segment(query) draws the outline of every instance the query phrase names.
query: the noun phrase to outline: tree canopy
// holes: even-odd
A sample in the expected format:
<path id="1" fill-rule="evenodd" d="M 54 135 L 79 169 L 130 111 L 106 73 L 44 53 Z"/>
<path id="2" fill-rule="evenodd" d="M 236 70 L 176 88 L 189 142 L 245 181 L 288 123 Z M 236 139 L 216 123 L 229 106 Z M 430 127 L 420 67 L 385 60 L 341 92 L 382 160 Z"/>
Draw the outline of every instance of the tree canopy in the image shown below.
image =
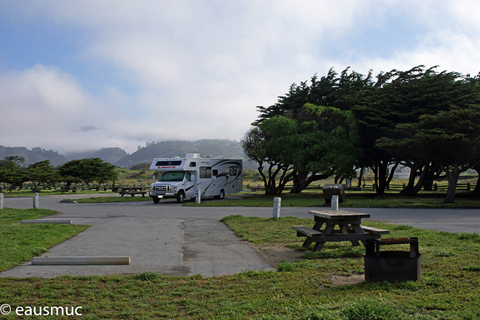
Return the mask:
<path id="1" fill-rule="evenodd" d="M 22 159 L 14 156 L 4 160 L 0 160 L 0 182 L 6 183 L 21 188 L 23 183 L 29 181 L 33 183 L 33 188 L 37 189 L 43 186 L 53 185 L 55 182 L 64 181 L 69 185 L 73 182 L 82 182 L 88 185 L 93 182 L 103 183 L 117 179 L 116 167 L 98 158 L 94 158 L 75 160 L 66 163 L 58 168 L 54 168 L 50 165 L 50 161 L 46 160 L 34 163 L 25 168 L 21 167 L 16 163 Z"/>
<path id="2" fill-rule="evenodd" d="M 76 181 L 82 181 L 88 185 L 95 181 L 102 183 L 109 181 L 115 180 L 117 176 L 114 166 L 106 162 L 99 158 L 87 158 L 89 159 L 72 160 L 66 163 L 59 167 L 60 174 L 65 177 L 71 182 Z"/>
<path id="3" fill-rule="evenodd" d="M 333 174 L 350 177 L 354 175 L 353 168 L 360 151 L 357 147 L 359 140 L 353 115 L 350 111 L 343 111 L 337 108 L 318 106 L 306 103 L 301 109 L 297 110 L 296 119 L 280 116 L 266 119 L 250 130 L 242 141 L 243 147 L 248 157 L 259 164 L 259 171 L 264 180 L 267 194 L 277 194 L 282 192 L 287 182 L 293 181 L 294 185 L 292 192 L 300 192 L 312 182 L 329 176 Z M 268 164 L 268 168 L 264 168 L 264 164 Z"/>
<path id="4" fill-rule="evenodd" d="M 374 80 L 370 72 L 365 76 L 347 68 L 338 74 L 331 68 L 325 77 L 313 76 L 310 80 L 291 85 L 288 92 L 270 107 L 257 107 L 260 113 L 252 129 L 246 136 L 243 142 L 245 152 L 253 161 L 270 165 L 271 179 L 279 178 L 279 186 L 285 179 L 294 181 L 294 190 L 300 191 L 317 178 L 333 175 L 349 176 L 354 167 L 369 167 L 373 169 L 377 193 L 384 193 L 393 176 L 394 169 L 400 164 L 411 167 L 411 177 L 404 193 L 415 195 L 421 186 L 427 186 L 442 173 L 449 177 L 449 187 L 446 202 L 452 202 L 459 173 L 469 168 L 480 168 L 477 144 L 479 129 L 475 124 L 478 118 L 480 102 L 480 74 L 475 77 L 464 76 L 456 72 L 438 71 L 436 67 L 417 66 L 407 71 L 392 70 L 388 72 L 380 72 Z"/>

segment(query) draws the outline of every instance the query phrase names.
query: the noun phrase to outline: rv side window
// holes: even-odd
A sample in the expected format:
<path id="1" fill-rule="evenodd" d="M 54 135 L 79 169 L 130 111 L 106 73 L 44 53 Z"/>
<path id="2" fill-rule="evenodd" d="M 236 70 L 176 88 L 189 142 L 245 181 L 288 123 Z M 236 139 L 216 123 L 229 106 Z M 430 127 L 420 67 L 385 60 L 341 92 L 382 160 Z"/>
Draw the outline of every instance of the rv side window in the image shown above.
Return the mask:
<path id="1" fill-rule="evenodd" d="M 212 174 L 211 176 L 211 167 L 200 167 L 200 177 L 201 179 L 206 178 L 211 178 Z"/>
<path id="2" fill-rule="evenodd" d="M 196 167 L 196 162 L 190 162 L 189 167 Z"/>
<path id="3" fill-rule="evenodd" d="M 229 172 L 230 170 L 230 175 L 232 176 L 236 176 L 237 174 L 237 167 L 231 166 Z"/>

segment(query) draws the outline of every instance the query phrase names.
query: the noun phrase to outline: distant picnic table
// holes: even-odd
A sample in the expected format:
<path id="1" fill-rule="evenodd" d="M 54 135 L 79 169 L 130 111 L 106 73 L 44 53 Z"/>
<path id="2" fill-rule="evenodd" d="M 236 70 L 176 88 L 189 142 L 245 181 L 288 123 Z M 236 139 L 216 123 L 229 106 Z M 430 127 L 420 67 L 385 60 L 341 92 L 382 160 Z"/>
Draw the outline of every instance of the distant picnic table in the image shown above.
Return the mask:
<path id="1" fill-rule="evenodd" d="M 120 187 L 118 193 L 123 197 L 127 194 L 128 194 L 132 197 L 133 197 L 137 194 L 141 194 L 144 198 L 147 192 L 144 187 L 122 187 L 121 189 Z"/>

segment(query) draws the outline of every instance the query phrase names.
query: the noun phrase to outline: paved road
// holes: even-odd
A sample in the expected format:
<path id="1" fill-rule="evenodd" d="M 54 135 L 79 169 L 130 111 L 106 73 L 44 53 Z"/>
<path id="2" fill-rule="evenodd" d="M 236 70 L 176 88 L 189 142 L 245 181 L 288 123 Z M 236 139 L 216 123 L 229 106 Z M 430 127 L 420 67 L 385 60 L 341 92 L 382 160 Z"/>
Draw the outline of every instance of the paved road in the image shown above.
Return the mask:
<path id="1" fill-rule="evenodd" d="M 225 216 L 235 214 L 247 216 L 272 217 L 272 208 L 226 208 L 184 207 L 173 201 L 166 200 L 156 205 L 151 202 L 117 203 L 105 204 L 83 204 L 59 203 L 64 196 L 53 196 L 40 198 L 40 207 L 59 211 L 58 215 L 46 218 L 70 219 L 75 224 L 87 224 L 92 226 L 77 236 L 54 247 L 45 256 L 130 256 L 131 264 L 127 266 L 33 266 L 29 262 L 0 274 L 0 276 L 29 277 L 52 277 L 63 275 L 137 274 L 148 271 L 168 275 L 188 276 L 198 274 L 205 276 L 215 276 L 238 273 L 249 270 L 270 270 L 276 267 L 269 264 L 256 251 L 240 240 L 219 220 Z M 422 228 L 442 231 L 480 233 L 480 209 L 370 209 L 359 208 L 346 210 L 370 213 L 373 220 L 385 221 L 390 223 L 411 225 Z M 15 208 L 32 208 L 32 198 L 5 198 L 5 206 Z M 281 216 L 310 217 L 307 211 L 321 208 L 282 208 Z"/>

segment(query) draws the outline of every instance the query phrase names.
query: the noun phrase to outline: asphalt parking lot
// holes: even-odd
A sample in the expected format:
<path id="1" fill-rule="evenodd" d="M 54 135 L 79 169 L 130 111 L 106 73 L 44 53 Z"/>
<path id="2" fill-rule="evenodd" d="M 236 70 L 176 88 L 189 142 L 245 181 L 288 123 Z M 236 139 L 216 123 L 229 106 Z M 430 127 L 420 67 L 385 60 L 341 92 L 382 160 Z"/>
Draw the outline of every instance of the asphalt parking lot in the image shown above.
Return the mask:
<path id="1" fill-rule="evenodd" d="M 173 201 L 164 201 L 159 204 L 151 202 L 113 203 L 105 204 L 77 204 L 60 202 L 63 197 L 53 196 L 40 198 L 40 207 L 57 210 L 59 214 L 45 218 L 69 219 L 72 223 L 91 225 L 86 231 L 52 248 L 41 256 L 129 256 L 131 261 L 130 265 L 46 266 L 33 265 L 28 262 L 0 274 L 0 276 L 27 277 L 54 277 L 62 275 L 87 275 L 136 274 L 144 272 L 153 272 L 166 275 L 187 276 L 198 274 L 205 276 L 218 276 L 238 273 L 250 270 L 272 270 L 275 266 L 270 264 L 256 251 L 240 239 L 220 221 L 222 217 L 235 214 L 247 216 L 272 217 L 272 208 L 216 207 L 185 207 Z M 371 219 L 397 224 L 411 225 L 416 227 L 441 231 L 477 233 L 480 231 L 480 209 L 394 209 L 360 208 L 346 210 L 370 213 Z M 32 198 L 5 198 L 5 206 L 15 208 L 32 208 Z M 321 208 L 282 208 L 281 215 L 311 218 L 307 211 Z"/>

